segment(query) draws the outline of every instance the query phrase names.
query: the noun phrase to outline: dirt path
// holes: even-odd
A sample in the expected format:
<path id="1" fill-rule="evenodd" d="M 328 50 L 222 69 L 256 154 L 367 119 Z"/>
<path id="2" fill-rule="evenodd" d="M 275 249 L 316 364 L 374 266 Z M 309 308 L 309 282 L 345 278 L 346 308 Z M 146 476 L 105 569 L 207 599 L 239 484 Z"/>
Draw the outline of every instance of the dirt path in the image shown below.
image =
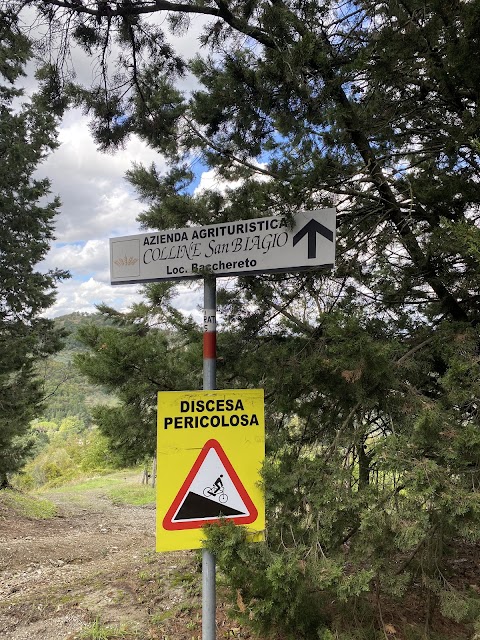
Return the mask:
<path id="1" fill-rule="evenodd" d="M 21 518 L 0 517 L 0 639 L 5 640 L 72 640 L 78 637 L 96 637 L 87 634 L 87 630 L 102 626 L 108 629 L 108 638 L 173 638 L 177 639 L 197 637 L 198 601 L 197 576 L 194 553 L 155 554 L 155 511 L 153 507 L 116 506 L 93 490 L 82 505 L 71 505 L 65 496 L 56 496 L 60 515 L 52 519 L 44 521 Z M 182 619 L 188 629 L 181 630 Z"/>

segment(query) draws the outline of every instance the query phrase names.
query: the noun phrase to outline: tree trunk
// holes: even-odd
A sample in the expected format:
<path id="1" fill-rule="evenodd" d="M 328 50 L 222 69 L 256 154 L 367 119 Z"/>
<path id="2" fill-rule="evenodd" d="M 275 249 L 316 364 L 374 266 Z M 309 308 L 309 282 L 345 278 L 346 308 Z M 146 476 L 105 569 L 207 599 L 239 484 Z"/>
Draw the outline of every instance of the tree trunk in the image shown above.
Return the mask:
<path id="1" fill-rule="evenodd" d="M 359 479 L 359 491 L 369 486 L 369 482 L 370 468 L 371 456 L 368 455 L 365 450 L 365 445 L 358 446 Z"/>

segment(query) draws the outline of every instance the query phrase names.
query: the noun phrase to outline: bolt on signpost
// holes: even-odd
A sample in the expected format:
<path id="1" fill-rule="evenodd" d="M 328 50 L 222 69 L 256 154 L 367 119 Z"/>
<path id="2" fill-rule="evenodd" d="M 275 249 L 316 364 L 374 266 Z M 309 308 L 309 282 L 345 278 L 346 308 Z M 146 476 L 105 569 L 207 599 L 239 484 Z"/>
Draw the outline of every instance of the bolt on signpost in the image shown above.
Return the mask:
<path id="1" fill-rule="evenodd" d="M 201 529 L 205 524 L 225 519 L 237 525 L 252 525 L 247 532 L 249 541 L 264 540 L 265 518 L 264 498 L 259 485 L 259 472 L 264 455 L 264 422 L 263 389 L 216 391 L 216 277 L 332 269 L 335 256 L 335 209 L 327 209 L 297 213 L 292 227 L 287 227 L 279 217 L 261 218 L 197 227 L 191 227 L 110 239 L 110 268 L 112 284 L 130 284 L 174 279 L 204 278 L 203 392 L 159 392 L 157 465 L 163 474 L 164 482 L 157 482 L 157 551 L 202 548 L 204 538 Z M 202 565 L 202 640 L 215 640 L 215 557 L 203 548 Z"/>

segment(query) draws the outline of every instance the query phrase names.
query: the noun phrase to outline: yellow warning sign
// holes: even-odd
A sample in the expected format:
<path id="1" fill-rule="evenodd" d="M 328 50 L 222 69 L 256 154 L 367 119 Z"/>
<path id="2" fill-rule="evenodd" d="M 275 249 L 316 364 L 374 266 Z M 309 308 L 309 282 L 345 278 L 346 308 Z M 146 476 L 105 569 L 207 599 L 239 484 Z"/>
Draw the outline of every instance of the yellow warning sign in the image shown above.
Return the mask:
<path id="1" fill-rule="evenodd" d="M 204 537 L 202 526 L 227 520 L 246 527 L 253 541 L 262 540 L 265 526 L 265 509 L 263 491 L 260 485 L 260 471 L 264 458 L 264 394 L 262 389 L 254 390 L 241 390 L 159 392 L 158 397 L 157 449 L 157 551 L 164 551 L 201 548 Z"/>

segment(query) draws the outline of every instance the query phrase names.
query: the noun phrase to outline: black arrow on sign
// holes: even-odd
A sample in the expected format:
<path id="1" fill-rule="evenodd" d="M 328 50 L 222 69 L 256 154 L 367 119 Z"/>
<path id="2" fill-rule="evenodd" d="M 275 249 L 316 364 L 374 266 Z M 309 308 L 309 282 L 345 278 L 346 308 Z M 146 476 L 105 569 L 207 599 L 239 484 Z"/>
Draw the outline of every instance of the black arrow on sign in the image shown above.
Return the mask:
<path id="1" fill-rule="evenodd" d="M 293 246 L 295 246 L 304 236 L 308 234 L 308 259 L 316 258 L 316 244 L 317 234 L 319 234 L 328 240 L 333 242 L 333 232 L 329 229 L 314 219 L 311 219 L 304 227 L 293 236 Z"/>

